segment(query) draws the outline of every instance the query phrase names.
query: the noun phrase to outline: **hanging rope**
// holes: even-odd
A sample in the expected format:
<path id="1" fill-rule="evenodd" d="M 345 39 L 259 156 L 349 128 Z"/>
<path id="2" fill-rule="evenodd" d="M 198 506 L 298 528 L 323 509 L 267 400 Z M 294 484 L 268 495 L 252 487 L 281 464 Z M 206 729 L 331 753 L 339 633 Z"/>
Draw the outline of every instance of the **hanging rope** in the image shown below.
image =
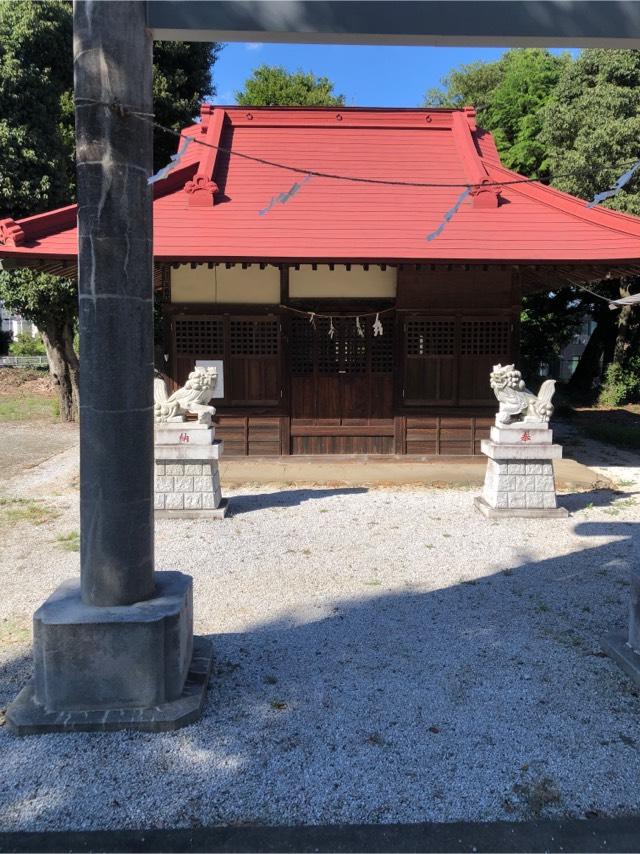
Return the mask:
<path id="1" fill-rule="evenodd" d="M 549 184 L 552 178 L 521 178 L 504 181 L 489 181 L 476 183 L 460 182 L 429 182 L 407 181 L 340 174 L 299 167 L 248 154 L 197 138 L 193 138 L 194 144 L 253 162 L 311 177 L 317 177 L 349 182 L 388 186 L 436 188 L 456 188 L 465 189 L 497 187 L 506 187 L 521 184 L 534 183 Z M 132 116 L 151 125 L 159 130 L 178 138 L 185 138 L 183 133 L 161 124 L 155 120 L 154 115 L 137 111 L 116 101 L 106 102 L 89 99 L 79 99 L 75 101 L 79 107 L 100 106 L 109 109 L 126 118 Z M 629 160 L 602 166 L 602 169 L 618 170 L 623 167 L 636 165 L 637 160 Z M 553 178 L 584 176 L 586 170 L 575 170 L 555 174 Z"/>
<path id="2" fill-rule="evenodd" d="M 288 311 L 301 316 L 307 317 L 313 325 L 316 318 L 332 320 L 335 315 L 319 313 L 295 308 L 281 303 L 278 307 L 283 310 Z M 372 317 L 378 319 L 380 315 L 396 311 L 395 307 L 385 309 L 357 314 L 339 314 L 340 318 L 349 319 L 354 319 Z"/>

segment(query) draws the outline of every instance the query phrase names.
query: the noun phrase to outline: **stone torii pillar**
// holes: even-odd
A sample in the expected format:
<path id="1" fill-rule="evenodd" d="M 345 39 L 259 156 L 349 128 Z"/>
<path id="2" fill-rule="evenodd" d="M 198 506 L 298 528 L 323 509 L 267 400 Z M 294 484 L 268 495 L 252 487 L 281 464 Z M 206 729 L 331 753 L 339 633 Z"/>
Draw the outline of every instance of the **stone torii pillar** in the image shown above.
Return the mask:
<path id="1" fill-rule="evenodd" d="M 192 579 L 180 572 L 154 572 L 153 487 L 153 303 L 152 192 L 147 180 L 152 171 L 152 37 L 146 26 L 146 4 L 136 0 L 74 1 L 74 82 L 75 88 L 79 243 L 78 264 L 81 355 L 80 430 L 81 580 L 60 586 L 34 615 L 34 678 L 7 709 L 7 725 L 18 734 L 72 730 L 170 729 L 193 721 L 200 715 L 211 665 L 210 643 L 192 637 Z"/>

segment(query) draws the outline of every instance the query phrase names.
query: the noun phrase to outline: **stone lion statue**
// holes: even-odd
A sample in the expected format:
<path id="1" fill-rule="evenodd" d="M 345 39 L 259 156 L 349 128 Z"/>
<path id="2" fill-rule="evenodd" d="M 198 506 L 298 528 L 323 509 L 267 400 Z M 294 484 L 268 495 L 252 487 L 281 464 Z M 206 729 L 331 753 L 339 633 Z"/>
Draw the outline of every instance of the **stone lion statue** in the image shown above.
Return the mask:
<path id="1" fill-rule="evenodd" d="M 503 425 L 521 421 L 532 422 L 548 422 L 553 411 L 551 400 L 555 391 L 555 380 L 551 379 L 544 381 L 537 396 L 527 389 L 520 373 L 513 364 L 505 366 L 499 364 L 494 366 L 490 376 L 490 384 L 499 403 L 499 411 L 496 416 L 496 425 Z"/>
<path id="2" fill-rule="evenodd" d="M 211 424 L 211 420 L 216 411 L 213 406 L 207 405 L 212 396 L 217 380 L 217 369 L 213 367 L 196 367 L 189 374 L 187 381 L 184 386 L 169 396 L 165 383 L 161 376 L 156 375 L 154 379 L 154 420 L 159 423 L 166 422 L 178 422 L 185 421 L 187 413 L 196 414 L 199 423 Z"/>

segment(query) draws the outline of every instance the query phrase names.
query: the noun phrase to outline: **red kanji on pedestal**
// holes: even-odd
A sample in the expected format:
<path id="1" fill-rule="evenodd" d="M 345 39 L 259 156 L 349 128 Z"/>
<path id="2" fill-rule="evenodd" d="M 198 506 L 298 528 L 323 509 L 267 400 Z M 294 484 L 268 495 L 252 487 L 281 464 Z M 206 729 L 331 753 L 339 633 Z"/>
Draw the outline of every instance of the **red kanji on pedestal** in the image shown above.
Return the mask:
<path id="1" fill-rule="evenodd" d="M 531 437 L 529 432 L 525 430 L 522 434 L 520 441 L 525 442 L 531 441 Z"/>
<path id="2" fill-rule="evenodd" d="M 190 440 L 189 434 L 184 432 L 180 434 L 179 439 L 180 443 L 188 443 Z"/>

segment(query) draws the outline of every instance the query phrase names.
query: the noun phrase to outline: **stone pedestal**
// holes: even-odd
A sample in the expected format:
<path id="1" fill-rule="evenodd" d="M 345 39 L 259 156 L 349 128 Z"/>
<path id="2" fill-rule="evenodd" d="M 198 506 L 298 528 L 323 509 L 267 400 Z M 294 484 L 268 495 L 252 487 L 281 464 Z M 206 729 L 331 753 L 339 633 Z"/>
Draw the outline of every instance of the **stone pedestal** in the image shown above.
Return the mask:
<path id="1" fill-rule="evenodd" d="M 211 426 L 194 422 L 155 424 L 155 489 L 154 498 L 155 514 L 157 518 L 198 518 L 221 519 L 226 515 L 227 503 L 222 497 L 220 484 L 218 462 L 223 450 L 223 443 L 215 440 L 215 430 Z"/>
<path id="2" fill-rule="evenodd" d="M 553 460 L 562 457 L 562 447 L 552 443 L 552 432 L 545 423 L 524 421 L 506 425 L 498 425 L 491 428 L 490 438 L 481 442 L 481 450 L 489 458 L 482 495 L 474 500 L 475 505 L 487 518 L 517 517 L 530 518 L 554 518 L 568 516 L 568 510 L 557 506 L 553 465 Z"/>
<path id="3" fill-rule="evenodd" d="M 79 581 L 70 581 L 60 586 L 34 614 L 34 677 L 7 709 L 7 723 L 11 731 L 21 735 L 61 731 L 103 731 L 127 728 L 142 730 L 170 730 L 189 724 L 200 716 L 210 672 L 212 656 L 210 641 L 193 637 L 192 579 L 179 572 L 156 572 L 154 597 L 131 605 L 100 607 L 85 604 L 81 598 Z"/>
<path id="4" fill-rule="evenodd" d="M 633 535 L 633 562 L 631 572 L 631 577 L 628 632 L 627 636 L 615 634 L 608 635 L 602 642 L 603 650 L 610 656 L 633 681 L 636 685 L 640 686 L 640 535 Z"/>

